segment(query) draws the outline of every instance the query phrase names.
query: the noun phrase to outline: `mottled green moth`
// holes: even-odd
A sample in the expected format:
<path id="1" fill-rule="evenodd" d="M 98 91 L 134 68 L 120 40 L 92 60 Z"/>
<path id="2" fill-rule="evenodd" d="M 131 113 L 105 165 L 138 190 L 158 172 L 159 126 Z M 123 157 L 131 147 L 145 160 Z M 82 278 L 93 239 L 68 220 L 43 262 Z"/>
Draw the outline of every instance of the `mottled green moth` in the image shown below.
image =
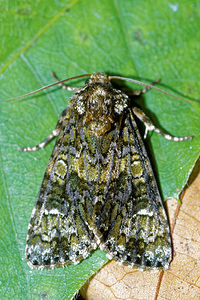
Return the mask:
<path id="1" fill-rule="evenodd" d="M 75 91 L 68 106 L 61 115 L 56 128 L 49 137 L 35 147 L 20 148 L 21 151 L 33 151 L 44 147 L 53 137 L 57 136 L 57 140 L 50 158 L 31 218 L 28 231 L 25 254 L 29 267 L 38 269 L 59 267 L 71 264 L 77 264 L 83 259 L 89 256 L 91 252 L 97 248 L 105 249 L 108 257 L 122 264 L 131 266 L 140 269 L 168 269 L 172 256 L 172 252 L 170 232 L 167 218 L 148 157 L 138 130 L 135 120 L 135 116 L 143 122 L 147 131 L 151 129 L 169 140 L 180 141 L 191 139 L 193 137 L 173 137 L 162 132 L 152 124 L 143 111 L 136 107 L 125 93 L 113 87 L 111 80 L 118 79 L 131 81 L 147 86 L 141 90 L 132 91 L 134 95 L 139 95 L 152 88 L 163 91 L 151 85 L 120 77 L 97 73 L 92 75 L 88 74 L 75 77 L 90 76 L 83 88 L 68 87 L 64 85 L 63 87 Z M 37 90 L 39 91 L 56 84 L 62 85 L 66 79 Z"/>

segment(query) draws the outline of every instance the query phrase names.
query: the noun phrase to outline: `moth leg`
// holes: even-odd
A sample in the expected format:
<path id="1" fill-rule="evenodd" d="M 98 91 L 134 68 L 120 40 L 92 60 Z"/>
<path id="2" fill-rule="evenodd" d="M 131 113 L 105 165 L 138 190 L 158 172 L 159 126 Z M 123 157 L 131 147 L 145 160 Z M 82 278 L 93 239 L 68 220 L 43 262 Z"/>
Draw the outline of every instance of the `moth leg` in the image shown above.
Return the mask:
<path id="1" fill-rule="evenodd" d="M 133 113 L 144 123 L 145 127 L 145 131 L 144 138 L 146 138 L 148 131 L 154 131 L 161 135 L 166 139 L 168 140 L 179 141 L 189 140 L 193 138 L 193 136 L 189 136 L 181 137 L 172 136 L 163 132 L 154 126 L 153 124 L 144 112 L 140 109 L 136 107 L 133 108 Z"/>
<path id="2" fill-rule="evenodd" d="M 65 85 L 62 83 L 57 84 L 63 88 L 61 89 L 64 89 L 70 91 L 77 91 L 81 88 L 79 87 L 74 87 Z M 60 81 L 59 80 L 53 71 L 51 74 L 56 81 Z"/>
<path id="3" fill-rule="evenodd" d="M 66 108 L 62 113 L 59 118 L 59 120 L 56 126 L 56 127 L 48 137 L 43 141 L 37 145 L 32 147 L 19 147 L 18 150 L 21 151 L 28 152 L 32 151 L 36 151 L 36 150 L 44 148 L 54 137 L 57 137 L 60 131 L 64 121 L 66 115 L 68 110 L 68 108 Z"/>
<path id="4" fill-rule="evenodd" d="M 55 137 L 58 136 L 60 130 L 56 127 L 56 129 L 54 129 L 50 135 L 43 141 L 37 145 L 32 147 L 19 147 L 18 150 L 21 151 L 27 152 L 28 150 L 28 152 L 32 151 L 36 151 L 36 150 L 44 148 L 47 144 L 48 143 Z"/>
<path id="5" fill-rule="evenodd" d="M 151 87 L 145 87 L 145 88 L 137 90 L 134 90 L 129 93 L 132 93 L 128 95 L 134 95 L 139 96 L 144 93 L 146 93 L 149 89 L 150 91 Z M 154 85 L 158 83 L 159 81 L 160 83 L 160 78 L 156 79 L 153 83 L 152 81 L 151 85 Z"/>

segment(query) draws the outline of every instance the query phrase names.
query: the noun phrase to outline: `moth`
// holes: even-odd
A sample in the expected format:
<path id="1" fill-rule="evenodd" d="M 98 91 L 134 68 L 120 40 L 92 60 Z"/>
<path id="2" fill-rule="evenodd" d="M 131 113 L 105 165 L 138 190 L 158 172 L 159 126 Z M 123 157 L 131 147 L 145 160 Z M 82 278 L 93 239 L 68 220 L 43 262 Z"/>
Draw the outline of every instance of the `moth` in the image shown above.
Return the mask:
<path id="1" fill-rule="evenodd" d="M 79 88 L 62 85 L 65 80 L 60 81 L 40 89 L 38 91 L 57 84 L 61 85 L 67 89 L 75 91 L 68 106 L 61 115 L 55 129 L 49 137 L 35 147 L 20 148 L 21 151 L 34 151 L 45 146 L 53 137 L 57 137 L 56 143 L 52 152 L 29 223 L 25 254 L 29 267 L 38 269 L 60 267 L 70 264 L 77 264 L 82 260 L 88 257 L 92 251 L 98 248 L 105 250 L 108 257 L 122 264 L 141 269 L 168 269 L 172 256 L 172 250 L 170 232 L 166 214 L 146 151 L 135 121 L 135 117 L 140 119 L 144 124 L 146 129 L 145 136 L 149 130 L 153 130 L 167 139 L 175 141 L 189 140 L 193 136 L 183 137 L 173 137 L 162 132 L 154 126 L 144 112 L 135 106 L 127 95 L 120 90 L 113 87 L 111 80 L 119 79 L 137 82 L 131 79 L 115 76 L 111 76 L 101 73 L 81 75 L 76 77 L 90 76 L 84 87 Z M 154 86 L 139 82 L 147 87 L 140 90 L 133 91 L 133 95 L 139 95 L 151 88 L 159 89 Z"/>

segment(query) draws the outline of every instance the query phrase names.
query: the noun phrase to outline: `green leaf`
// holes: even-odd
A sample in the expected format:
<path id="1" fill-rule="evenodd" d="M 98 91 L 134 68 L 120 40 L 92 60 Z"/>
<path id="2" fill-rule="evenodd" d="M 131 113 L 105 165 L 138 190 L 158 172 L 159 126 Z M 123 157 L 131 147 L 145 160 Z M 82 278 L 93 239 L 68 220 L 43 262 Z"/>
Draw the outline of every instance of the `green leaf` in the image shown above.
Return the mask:
<path id="1" fill-rule="evenodd" d="M 177 143 L 168 141 L 154 133 L 146 140 L 149 155 L 164 199 L 168 197 L 177 197 L 184 186 L 199 154 L 200 103 L 198 99 L 200 92 L 199 68 L 200 52 L 197 47 L 200 39 L 198 1 L 178 0 L 173 5 L 169 1 L 97 0 L 52 1 L 42 0 L 29 1 L 21 0 L 2 0 L 0 5 L 1 19 L 0 76 L 1 85 L 0 136 L 1 145 L 0 202 L 0 294 L 7 299 L 40 299 L 46 296 L 49 299 L 71 299 L 87 279 L 107 261 L 104 252 L 98 250 L 81 264 L 60 269 L 45 271 L 30 270 L 24 258 L 24 252 L 28 222 L 54 142 L 50 143 L 43 151 L 24 153 L 18 152 L 17 146 L 33 146 L 44 139 L 55 127 L 59 115 L 66 106 L 71 93 L 55 88 L 21 101 L 7 102 L 5 100 L 31 91 L 54 81 L 50 74 L 53 70 L 60 79 L 86 73 L 101 71 L 131 77 L 135 76 L 152 80 L 161 77 L 164 89 L 172 93 L 182 93 L 191 99 L 191 103 L 171 98 L 153 90 L 144 95 L 137 103 L 147 113 L 155 125 L 171 134 L 179 136 L 194 135 L 194 140 Z M 79 81 L 77 85 L 84 83 Z"/>

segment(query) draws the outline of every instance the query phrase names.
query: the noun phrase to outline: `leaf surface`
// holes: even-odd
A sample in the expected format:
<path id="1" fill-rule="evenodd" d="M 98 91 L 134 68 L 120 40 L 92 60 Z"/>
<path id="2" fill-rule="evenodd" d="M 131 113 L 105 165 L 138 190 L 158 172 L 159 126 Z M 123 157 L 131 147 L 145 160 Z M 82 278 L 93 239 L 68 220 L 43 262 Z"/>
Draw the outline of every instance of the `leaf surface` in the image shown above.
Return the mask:
<path id="1" fill-rule="evenodd" d="M 61 112 L 66 107 L 71 93 L 55 88 L 21 101 L 7 102 L 5 100 L 31 91 L 54 81 L 50 74 L 53 70 L 60 79 L 86 73 L 101 71 L 116 75 L 146 78 L 152 81 L 160 76 L 162 80 L 160 87 L 172 93 L 180 92 L 192 98 L 190 103 L 174 99 L 155 91 L 150 91 L 138 100 L 138 104 L 149 116 L 156 125 L 171 134 L 179 136 L 194 135 L 194 140 L 178 143 L 167 141 L 155 133 L 149 135 L 146 144 L 163 198 L 178 197 L 185 184 L 199 154 L 200 135 L 199 137 L 200 119 L 199 93 L 200 87 L 198 62 L 200 54 L 198 50 L 198 42 L 200 38 L 198 11 L 198 1 L 177 1 L 174 6 L 167 1 L 121 1 L 113 0 L 91 1 L 87 0 L 57 1 L 37 0 L 33 1 L 17 0 L 2 0 L 0 6 L 1 17 L 0 78 L 1 85 L 0 134 L 1 147 L 0 158 L 1 163 L 0 180 L 0 292 L 7 298 L 34 299 L 46 296 L 50 298 L 71 299 L 87 279 L 107 261 L 104 253 L 99 250 L 79 265 L 56 270 L 42 271 L 30 270 L 24 258 L 24 251 L 28 224 L 30 216 L 54 142 L 50 143 L 45 149 L 37 152 L 25 153 L 18 152 L 17 147 L 32 146 L 45 139 L 54 128 Z M 71 84 L 82 85 L 83 80 Z M 132 88 L 139 86 L 128 85 Z"/>

